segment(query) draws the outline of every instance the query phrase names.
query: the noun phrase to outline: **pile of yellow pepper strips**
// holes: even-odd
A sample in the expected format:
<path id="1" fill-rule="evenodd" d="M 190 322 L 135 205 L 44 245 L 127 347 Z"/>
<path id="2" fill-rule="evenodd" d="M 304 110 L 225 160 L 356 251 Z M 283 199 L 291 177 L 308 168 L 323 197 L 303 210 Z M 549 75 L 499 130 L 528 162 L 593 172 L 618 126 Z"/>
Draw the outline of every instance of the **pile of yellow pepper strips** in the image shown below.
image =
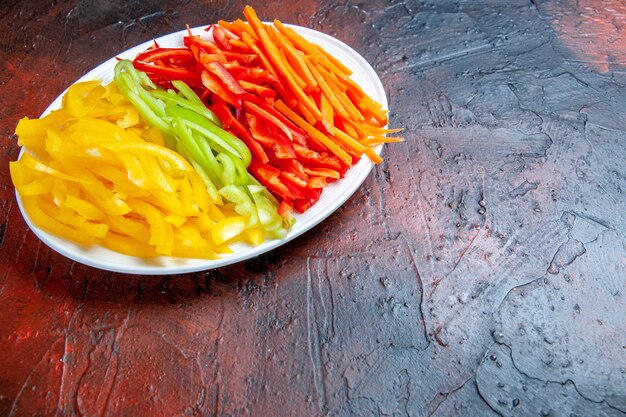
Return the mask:
<path id="1" fill-rule="evenodd" d="M 234 241 L 245 241 L 254 245 L 262 243 L 266 237 L 282 237 L 288 227 L 276 213 L 276 203 L 262 187 L 255 183 L 231 185 L 246 190 L 247 201 L 262 203 L 252 217 L 248 208 L 242 211 L 238 197 L 229 199 L 229 194 L 207 193 L 207 181 L 186 158 L 176 151 L 176 144 L 165 144 L 173 139 L 157 127 L 148 124 L 128 98 L 114 82 L 103 86 L 98 80 L 73 84 L 64 96 L 62 107 L 39 119 L 22 118 L 16 129 L 18 144 L 26 149 L 18 160 L 10 164 L 11 175 L 25 210 L 38 227 L 60 237 L 85 245 L 97 244 L 118 252 L 139 257 L 169 256 L 214 259 L 231 252 L 228 245 Z M 229 184 L 220 184 L 226 189 Z"/>

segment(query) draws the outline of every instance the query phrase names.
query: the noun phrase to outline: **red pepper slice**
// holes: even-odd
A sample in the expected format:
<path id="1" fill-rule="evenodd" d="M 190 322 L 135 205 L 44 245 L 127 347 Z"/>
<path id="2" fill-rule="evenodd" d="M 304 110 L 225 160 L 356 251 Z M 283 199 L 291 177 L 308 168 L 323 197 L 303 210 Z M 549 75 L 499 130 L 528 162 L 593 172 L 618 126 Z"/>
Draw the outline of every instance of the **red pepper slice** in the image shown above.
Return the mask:
<path id="1" fill-rule="evenodd" d="M 239 83 L 244 90 L 249 93 L 253 93 L 261 97 L 266 98 L 276 98 L 276 92 L 274 89 L 267 87 L 251 82 L 239 78 Z"/>
<path id="2" fill-rule="evenodd" d="M 283 115 L 262 99 L 253 95 L 248 95 L 243 99 L 253 103 L 277 119 L 290 130 L 293 142 L 298 144 L 304 147 L 318 151 L 323 151 L 326 150 L 314 141 L 308 141 L 305 133 L 301 128 L 297 126 Z"/>
<path id="3" fill-rule="evenodd" d="M 246 117 L 247 124 L 250 128 L 253 137 L 263 145 L 270 149 L 272 149 L 276 157 L 282 159 L 291 158 L 295 158 L 296 154 L 290 141 L 276 128 L 272 132 L 271 130 L 273 126 L 260 122 L 256 116 L 247 112 Z"/>
<path id="4" fill-rule="evenodd" d="M 206 64 L 214 62 L 226 63 L 226 59 L 220 54 L 210 53 L 200 48 L 195 45 L 191 45 L 190 49 L 193 53 L 195 57 L 197 62 L 201 64 L 202 66 L 206 67 Z"/>
<path id="5" fill-rule="evenodd" d="M 150 74 L 167 77 L 171 80 L 173 79 L 186 81 L 189 80 L 197 81 L 198 77 L 197 72 L 187 70 L 179 68 L 162 66 L 162 65 L 149 64 L 142 62 L 138 61 L 134 61 L 133 66 L 138 70 L 143 71 L 150 75 Z"/>
<path id="6" fill-rule="evenodd" d="M 236 136 L 243 140 L 250 150 L 252 154 L 264 164 L 268 162 L 269 158 L 260 143 L 255 140 L 249 130 L 233 116 L 225 102 L 218 97 L 214 97 L 212 103 L 209 107 L 217 116 L 222 122 L 225 128 L 229 130 Z"/>
<path id="7" fill-rule="evenodd" d="M 258 105 L 254 103 L 248 98 L 244 98 L 243 103 L 244 107 L 248 112 L 253 114 L 261 118 L 266 122 L 272 125 L 281 130 L 290 141 L 293 141 L 293 136 L 292 132 L 286 124 L 278 117 L 263 107 L 270 108 L 261 102 Z"/>
<path id="8" fill-rule="evenodd" d="M 288 189 L 290 193 L 294 196 L 294 204 L 299 200 L 307 198 L 305 192 L 309 190 L 308 188 L 298 186 L 291 182 L 283 180 L 280 177 L 275 180 L 279 181 L 282 185 Z"/>
<path id="9" fill-rule="evenodd" d="M 302 198 L 294 201 L 294 207 L 298 212 L 302 213 L 309 209 L 310 207 L 318 201 L 320 197 L 322 192 L 322 188 L 307 188 L 303 189 L 306 191 L 306 195 Z"/>
<path id="10" fill-rule="evenodd" d="M 288 172 L 292 173 L 297 176 L 301 179 L 307 181 L 310 175 L 305 172 L 305 168 L 301 162 L 296 159 L 292 158 L 286 159 L 280 159 L 275 157 L 274 155 L 270 154 L 270 158 L 269 162 L 274 166 L 284 172 Z"/>
<path id="11" fill-rule="evenodd" d="M 203 63 L 204 67 L 219 79 L 226 87 L 229 91 L 236 95 L 241 95 L 245 94 L 245 91 L 233 76 L 219 62 L 208 62 L 207 64 Z"/>
<path id="12" fill-rule="evenodd" d="M 268 164 L 262 164 L 253 158 L 248 168 L 253 175 L 275 195 L 287 201 L 304 198 L 304 194 L 294 186 L 285 183 L 279 178 L 280 174 L 280 170 L 277 169 Z"/>
<path id="13" fill-rule="evenodd" d="M 230 91 L 229 91 L 221 84 L 219 79 L 211 73 L 206 70 L 202 70 L 201 75 L 201 79 L 203 86 L 222 99 L 229 104 L 237 108 L 241 108 L 241 104 L 233 95 Z"/>
<path id="14" fill-rule="evenodd" d="M 210 26 L 212 30 L 212 34 L 214 42 L 223 50 L 227 50 L 229 51 L 233 49 L 229 41 L 232 37 L 228 35 L 226 31 L 220 26 L 215 24 Z"/>
<path id="15" fill-rule="evenodd" d="M 308 186 L 308 180 L 304 180 L 300 178 L 294 173 L 286 171 L 282 171 L 280 175 L 282 179 L 291 183 L 297 187 L 302 188 L 304 188 Z"/>
<path id="16" fill-rule="evenodd" d="M 199 35 L 194 35 L 190 36 L 185 36 L 183 40 L 184 46 L 189 47 L 191 50 L 191 45 L 195 45 L 203 49 L 208 52 L 213 54 L 217 54 L 222 53 L 220 49 L 215 43 L 205 40 L 201 39 Z"/>
<path id="17" fill-rule="evenodd" d="M 160 61 L 179 62 L 187 62 L 192 63 L 194 58 L 193 52 L 186 48 L 151 48 L 137 55 L 134 60 L 137 61 L 147 63 Z"/>
<path id="18" fill-rule="evenodd" d="M 228 63 L 228 66 L 224 65 L 234 77 L 235 75 L 239 81 L 244 80 L 260 84 L 266 83 L 270 85 L 278 81 L 270 72 L 261 68 L 251 68 L 242 66 L 235 63 Z"/>
<path id="19" fill-rule="evenodd" d="M 338 172 L 343 176 L 349 167 L 342 162 L 339 158 L 326 152 L 317 152 L 299 145 L 297 144 L 293 144 L 294 151 L 296 152 L 298 158 L 302 163 L 311 167 L 316 167 L 329 168 Z"/>

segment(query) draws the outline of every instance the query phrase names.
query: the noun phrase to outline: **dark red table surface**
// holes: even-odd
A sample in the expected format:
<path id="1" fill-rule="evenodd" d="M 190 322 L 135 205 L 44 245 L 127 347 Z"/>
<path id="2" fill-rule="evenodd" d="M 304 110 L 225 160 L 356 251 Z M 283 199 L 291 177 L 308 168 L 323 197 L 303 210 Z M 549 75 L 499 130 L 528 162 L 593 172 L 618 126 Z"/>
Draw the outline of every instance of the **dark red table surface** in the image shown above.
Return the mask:
<path id="1" fill-rule="evenodd" d="M 308 26 L 339 38 L 365 57 L 381 77 L 389 99 L 391 125 L 405 128 L 406 142 L 385 147 L 384 158 L 356 193 L 330 218 L 287 245 L 249 261 L 215 270 L 178 276 L 132 276 L 101 271 L 73 262 L 49 249 L 28 230 L 16 204 L 7 164 L 19 155 L 13 128 L 22 116 L 36 117 L 70 84 L 93 67 L 131 46 L 183 28 L 242 17 L 244 2 L 94 1 L 25 2 L 6 0 L 0 4 L 1 209 L 0 214 L 0 415 L 119 416 L 233 416 L 622 416 L 626 412 L 626 6 L 619 0 L 472 1 L 250 2 L 261 18 Z"/>

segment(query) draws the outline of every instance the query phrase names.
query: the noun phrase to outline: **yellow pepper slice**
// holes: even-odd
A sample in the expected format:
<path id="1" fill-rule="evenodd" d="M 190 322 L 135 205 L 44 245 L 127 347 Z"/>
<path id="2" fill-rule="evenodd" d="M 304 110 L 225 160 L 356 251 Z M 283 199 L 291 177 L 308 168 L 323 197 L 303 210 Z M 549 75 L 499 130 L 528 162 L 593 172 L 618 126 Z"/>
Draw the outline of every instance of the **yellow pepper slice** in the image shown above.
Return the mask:
<path id="1" fill-rule="evenodd" d="M 246 229 L 247 221 L 244 216 L 233 216 L 221 220 L 215 224 L 211 231 L 211 234 L 215 243 L 219 245 L 230 240 L 239 235 Z"/>
<path id="2" fill-rule="evenodd" d="M 22 196 L 22 203 L 25 209 L 28 213 L 33 222 L 45 230 L 64 239 L 70 240 L 83 245 L 91 245 L 96 243 L 96 239 L 92 236 L 80 233 L 78 233 L 76 229 L 70 227 L 60 222 L 47 214 L 40 208 L 39 203 L 42 201 L 36 197 L 30 196 Z"/>

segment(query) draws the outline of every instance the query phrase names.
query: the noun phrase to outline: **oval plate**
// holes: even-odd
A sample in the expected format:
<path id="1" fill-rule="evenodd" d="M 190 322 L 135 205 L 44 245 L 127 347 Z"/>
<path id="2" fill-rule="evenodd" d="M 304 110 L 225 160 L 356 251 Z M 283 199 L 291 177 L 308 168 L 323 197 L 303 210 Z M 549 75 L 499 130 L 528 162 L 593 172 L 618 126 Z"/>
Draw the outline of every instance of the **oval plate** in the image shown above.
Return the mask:
<path id="1" fill-rule="evenodd" d="M 16 192 L 18 205 L 27 224 L 37 237 L 55 251 L 73 260 L 89 266 L 109 271 L 133 274 L 152 275 L 177 274 L 207 270 L 232 264 L 252 258 L 283 245 L 311 229 L 325 219 L 341 206 L 360 186 L 368 176 L 373 165 L 367 157 L 363 157 L 356 165 L 349 169 L 344 178 L 325 187 L 318 202 L 302 214 L 294 214 L 295 224 L 283 239 L 268 240 L 256 247 L 241 243 L 230 245 L 234 252 L 216 260 L 193 259 L 170 257 L 143 258 L 124 255 L 99 246 L 84 247 L 53 235 L 37 227 L 32 221 L 23 208 L 20 196 Z M 288 25 L 310 41 L 319 44 L 353 71 L 352 79 L 371 97 L 387 109 L 387 101 L 383 86 L 378 76 L 366 60 L 346 44 L 330 36 L 314 30 L 298 26 Z M 117 58 L 133 59 L 139 53 L 151 46 L 153 42 L 149 41 L 125 51 L 103 63 L 76 81 L 99 80 L 104 84 L 111 82 Z M 181 47 L 187 29 L 155 39 L 161 47 Z M 52 102 L 41 116 L 61 107 L 61 101 L 65 92 Z M 210 38 L 210 34 L 205 31 L 203 26 L 190 29 L 195 34 L 199 33 Z M 382 145 L 376 148 L 376 152 L 380 153 Z"/>

